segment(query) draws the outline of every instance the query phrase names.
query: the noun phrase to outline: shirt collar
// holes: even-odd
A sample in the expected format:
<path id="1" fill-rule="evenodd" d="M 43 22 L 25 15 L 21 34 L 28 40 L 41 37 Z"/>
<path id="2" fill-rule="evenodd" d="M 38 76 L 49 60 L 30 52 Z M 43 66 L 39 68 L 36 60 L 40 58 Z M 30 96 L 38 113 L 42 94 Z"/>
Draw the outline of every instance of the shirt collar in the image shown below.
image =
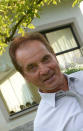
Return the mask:
<path id="1" fill-rule="evenodd" d="M 43 100 L 47 102 L 45 103 L 48 103 L 50 106 L 55 107 L 55 94 L 57 93 L 53 92 L 55 93 L 45 93 L 39 92 L 40 95 Z"/>
<path id="2" fill-rule="evenodd" d="M 54 107 L 55 107 L 56 99 L 56 97 L 57 93 L 60 94 L 58 93 L 60 92 L 61 94 L 61 91 L 59 91 L 59 92 L 50 93 L 43 93 L 39 91 L 39 93 L 42 99 L 51 106 Z M 72 76 L 70 75 L 64 74 L 68 81 L 68 86 L 70 91 L 71 89 L 71 82 L 74 82 L 75 78 L 76 79 L 78 78 L 76 76 Z M 62 92 L 64 92 L 63 90 Z"/>

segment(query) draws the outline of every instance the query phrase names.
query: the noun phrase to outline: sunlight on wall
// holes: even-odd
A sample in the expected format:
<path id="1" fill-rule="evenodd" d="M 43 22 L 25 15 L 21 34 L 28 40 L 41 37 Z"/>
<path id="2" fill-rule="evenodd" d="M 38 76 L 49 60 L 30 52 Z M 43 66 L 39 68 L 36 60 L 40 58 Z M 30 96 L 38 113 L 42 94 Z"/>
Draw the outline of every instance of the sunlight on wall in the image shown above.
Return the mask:
<path id="1" fill-rule="evenodd" d="M 83 0 L 80 4 L 80 9 L 83 15 Z"/>

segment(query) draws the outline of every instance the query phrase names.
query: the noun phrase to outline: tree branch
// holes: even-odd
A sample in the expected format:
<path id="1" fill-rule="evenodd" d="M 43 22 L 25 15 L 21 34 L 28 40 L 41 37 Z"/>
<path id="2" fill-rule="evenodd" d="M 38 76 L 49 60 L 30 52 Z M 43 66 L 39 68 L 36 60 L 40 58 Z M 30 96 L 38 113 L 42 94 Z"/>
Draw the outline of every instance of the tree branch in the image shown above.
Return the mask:
<path id="1" fill-rule="evenodd" d="M 42 0 L 38 0 L 40 1 L 37 1 L 37 4 L 40 4 Z"/>
<path id="2" fill-rule="evenodd" d="M 18 22 L 13 28 L 12 33 L 10 36 L 11 37 L 6 37 L 5 41 L 6 43 L 10 41 L 11 41 L 11 40 L 13 37 L 17 29 L 17 28 L 23 20 L 25 17 L 26 16 L 22 16 L 20 20 Z"/>
<path id="3" fill-rule="evenodd" d="M 12 33 L 9 37 L 6 37 L 5 42 L 6 43 L 12 40 L 13 37 L 17 29 L 17 28 L 26 16 L 25 14 L 24 16 L 22 16 L 20 20 L 18 22 L 13 28 Z M 37 5 L 41 3 L 42 0 L 38 0 L 40 1 L 37 1 Z M 30 9 L 27 11 L 27 15 L 28 13 L 28 12 Z M 32 20 L 30 21 L 32 21 L 34 17 L 32 17 Z M 29 24 L 30 24 L 30 23 L 29 22 Z"/>

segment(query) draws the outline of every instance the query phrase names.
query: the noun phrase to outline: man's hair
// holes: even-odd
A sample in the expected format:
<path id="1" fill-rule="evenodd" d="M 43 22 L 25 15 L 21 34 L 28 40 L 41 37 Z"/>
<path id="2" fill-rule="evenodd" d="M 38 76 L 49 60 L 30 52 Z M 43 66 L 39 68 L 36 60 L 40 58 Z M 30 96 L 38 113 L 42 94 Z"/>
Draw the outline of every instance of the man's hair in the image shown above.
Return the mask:
<path id="1" fill-rule="evenodd" d="M 9 49 L 9 52 L 12 62 L 14 65 L 17 71 L 19 71 L 23 76 L 23 71 L 21 66 L 19 65 L 17 60 L 16 59 L 16 50 L 19 49 L 20 46 L 23 45 L 25 46 L 26 42 L 28 45 L 28 41 L 32 41 L 37 40 L 41 42 L 42 42 L 42 45 L 43 43 L 50 53 L 51 52 L 53 55 L 54 53 L 54 52 L 48 41 L 47 41 L 43 35 L 37 32 L 32 32 L 34 33 L 28 33 L 23 36 L 24 37 L 20 36 L 15 38 L 12 42 Z"/>

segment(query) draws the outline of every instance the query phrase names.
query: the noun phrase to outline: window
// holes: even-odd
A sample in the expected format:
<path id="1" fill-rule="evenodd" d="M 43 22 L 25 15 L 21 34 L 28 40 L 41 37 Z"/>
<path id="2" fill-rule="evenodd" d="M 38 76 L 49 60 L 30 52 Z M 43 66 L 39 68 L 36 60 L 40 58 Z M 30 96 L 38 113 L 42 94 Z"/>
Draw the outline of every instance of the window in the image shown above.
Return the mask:
<path id="1" fill-rule="evenodd" d="M 66 25 L 68 26 L 61 27 L 56 29 L 44 31 L 45 32 L 41 32 L 46 38 L 47 39 L 54 50 L 56 54 L 58 60 L 62 71 L 64 71 L 68 68 L 71 67 L 69 68 L 74 68 L 72 67 L 76 68 L 78 67 L 83 68 L 83 58 L 80 50 L 80 46 L 78 40 L 77 40 L 73 30 L 71 26 L 72 25 Z"/>
<path id="2" fill-rule="evenodd" d="M 38 104 L 40 100 L 40 98 L 38 94 L 36 88 L 34 91 L 33 88 L 35 88 L 30 86 L 32 85 L 27 84 L 24 79 L 20 74 L 20 73 L 17 72 L 14 74 L 8 79 L 0 85 L 0 92 L 2 96 L 8 111 L 10 116 L 18 112 L 22 112 L 21 111 L 32 107 Z"/>

